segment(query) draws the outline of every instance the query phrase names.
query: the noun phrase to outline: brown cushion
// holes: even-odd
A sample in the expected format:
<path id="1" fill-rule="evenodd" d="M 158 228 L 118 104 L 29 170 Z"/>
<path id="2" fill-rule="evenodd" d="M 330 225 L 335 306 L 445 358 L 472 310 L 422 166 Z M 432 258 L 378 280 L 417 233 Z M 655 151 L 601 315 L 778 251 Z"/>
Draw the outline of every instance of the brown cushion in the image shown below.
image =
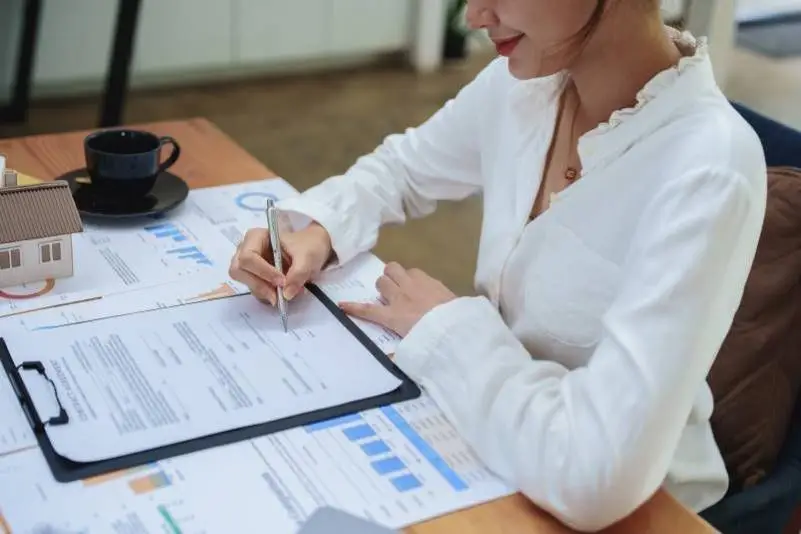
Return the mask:
<path id="1" fill-rule="evenodd" d="M 765 221 L 751 273 L 747 282 L 743 298 L 730 331 L 712 368 L 708 379 L 715 401 L 715 409 L 711 421 L 716 440 L 722 451 L 733 487 L 750 486 L 769 473 L 783 444 L 801 384 L 801 169 L 771 168 L 768 174 L 768 194 Z"/>

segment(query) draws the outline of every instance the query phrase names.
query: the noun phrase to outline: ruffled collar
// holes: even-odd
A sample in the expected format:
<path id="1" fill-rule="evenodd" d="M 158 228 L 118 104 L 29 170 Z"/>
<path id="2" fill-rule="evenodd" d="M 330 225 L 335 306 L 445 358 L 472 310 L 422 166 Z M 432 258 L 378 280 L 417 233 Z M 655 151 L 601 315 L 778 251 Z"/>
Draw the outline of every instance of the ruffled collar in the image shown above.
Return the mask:
<path id="1" fill-rule="evenodd" d="M 658 97 L 662 92 L 667 91 L 674 86 L 681 76 L 688 71 L 708 61 L 709 53 L 706 38 L 695 38 L 688 32 L 680 32 L 672 28 L 666 28 L 674 42 L 682 53 L 682 56 L 677 64 L 655 75 L 636 95 L 636 104 L 632 107 L 620 109 L 613 112 L 608 121 L 600 124 L 582 137 L 590 137 L 602 134 L 619 125 L 629 117 L 636 115 L 639 110 Z"/>
<path id="2" fill-rule="evenodd" d="M 638 140 L 668 121 L 676 107 L 688 99 L 688 95 L 696 94 L 717 87 L 712 70 L 706 38 L 695 38 L 688 32 L 680 32 L 672 28 L 666 28 L 673 40 L 684 56 L 673 66 L 657 74 L 637 93 L 635 106 L 614 111 L 608 120 L 582 136 L 579 140 L 579 154 L 582 161 L 583 174 L 602 163 L 620 155 Z"/>

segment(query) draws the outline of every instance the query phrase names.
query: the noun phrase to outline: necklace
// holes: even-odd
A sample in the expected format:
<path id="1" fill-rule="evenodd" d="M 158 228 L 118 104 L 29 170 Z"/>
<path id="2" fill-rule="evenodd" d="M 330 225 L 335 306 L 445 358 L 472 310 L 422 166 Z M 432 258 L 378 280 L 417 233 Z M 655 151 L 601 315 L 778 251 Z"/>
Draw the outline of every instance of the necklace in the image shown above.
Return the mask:
<path id="1" fill-rule="evenodd" d="M 575 98 L 575 105 L 573 109 L 573 115 L 571 121 L 570 134 L 568 140 L 568 146 L 567 163 L 572 160 L 577 141 L 575 138 L 575 130 L 578 114 L 579 102 L 578 98 Z M 565 171 L 565 179 L 572 184 L 579 176 L 579 172 L 577 168 L 568 164 Z"/>

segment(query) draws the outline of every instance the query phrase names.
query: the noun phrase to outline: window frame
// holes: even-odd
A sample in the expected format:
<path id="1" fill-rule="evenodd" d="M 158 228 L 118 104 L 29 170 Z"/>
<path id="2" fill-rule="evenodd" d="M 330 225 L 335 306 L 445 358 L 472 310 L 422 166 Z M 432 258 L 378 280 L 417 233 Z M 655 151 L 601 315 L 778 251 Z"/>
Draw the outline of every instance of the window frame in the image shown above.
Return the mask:
<path id="1" fill-rule="evenodd" d="M 63 249 L 61 241 L 57 240 L 55 241 L 42 242 L 38 244 L 39 248 L 39 260 L 40 264 L 48 264 L 60 262 L 63 258 Z"/>
<path id="2" fill-rule="evenodd" d="M 0 255 L 2 255 L 8 259 L 7 266 L 8 267 L 2 266 L 3 262 L 0 262 L 0 270 L 4 271 L 8 271 L 22 267 L 22 260 L 21 247 L 17 246 L 15 247 L 9 247 L 0 249 Z M 14 261 L 16 255 L 16 262 Z"/>

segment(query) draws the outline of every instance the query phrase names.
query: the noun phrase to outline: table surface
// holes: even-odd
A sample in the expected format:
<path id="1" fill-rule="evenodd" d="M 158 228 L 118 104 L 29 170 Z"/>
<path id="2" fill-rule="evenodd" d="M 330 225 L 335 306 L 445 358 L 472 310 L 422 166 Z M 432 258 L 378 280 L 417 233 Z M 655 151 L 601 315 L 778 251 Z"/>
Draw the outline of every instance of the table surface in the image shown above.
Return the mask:
<path id="1" fill-rule="evenodd" d="M 179 160 L 171 170 L 182 177 L 194 188 L 213 186 L 274 177 L 272 172 L 204 118 L 183 121 L 167 122 L 135 126 L 155 133 L 175 137 L 181 145 L 182 152 Z M 563 526 L 520 495 L 516 495 L 418 524 L 405 530 L 410 534 L 440 534 L 457 532 L 461 534 L 567 534 L 573 531 Z M 51 179 L 84 165 L 82 141 L 87 132 L 67 133 L 0 140 L 0 153 L 7 155 L 9 167 L 27 175 L 43 179 Z M 652 499 L 628 518 L 605 531 L 609 534 L 655 534 L 680 532 L 684 534 L 708 533 L 715 531 L 695 514 L 684 508 L 664 491 L 659 491 Z"/>

